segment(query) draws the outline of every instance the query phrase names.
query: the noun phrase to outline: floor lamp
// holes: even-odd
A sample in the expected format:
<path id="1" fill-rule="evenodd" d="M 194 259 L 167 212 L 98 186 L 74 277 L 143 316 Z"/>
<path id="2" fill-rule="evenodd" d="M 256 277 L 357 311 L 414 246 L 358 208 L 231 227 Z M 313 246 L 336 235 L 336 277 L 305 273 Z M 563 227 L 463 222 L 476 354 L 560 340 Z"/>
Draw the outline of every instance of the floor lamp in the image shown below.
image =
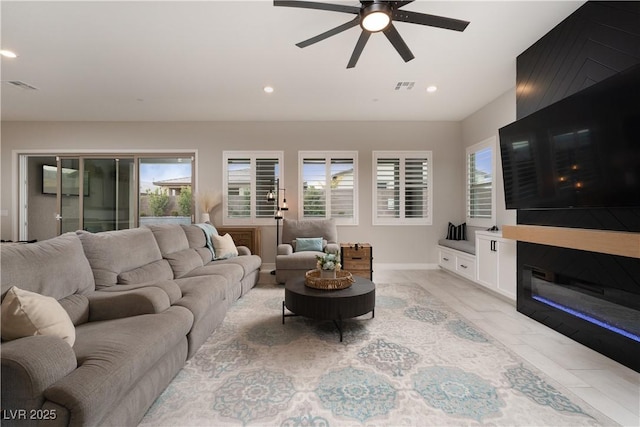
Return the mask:
<path id="1" fill-rule="evenodd" d="M 273 188 L 267 195 L 267 200 L 270 202 L 276 201 L 276 209 L 274 217 L 276 221 L 276 250 L 280 243 L 280 237 L 279 224 L 283 217 L 283 211 L 288 211 L 288 207 L 286 197 L 286 189 L 279 187 L 279 179 L 276 178 L 275 183 L 275 195 Z M 282 206 L 280 203 L 280 199 L 279 195 L 280 191 L 283 191 L 283 195 Z M 270 274 L 275 274 L 276 270 L 272 270 Z M 277 257 L 277 251 L 276 254 Z"/>

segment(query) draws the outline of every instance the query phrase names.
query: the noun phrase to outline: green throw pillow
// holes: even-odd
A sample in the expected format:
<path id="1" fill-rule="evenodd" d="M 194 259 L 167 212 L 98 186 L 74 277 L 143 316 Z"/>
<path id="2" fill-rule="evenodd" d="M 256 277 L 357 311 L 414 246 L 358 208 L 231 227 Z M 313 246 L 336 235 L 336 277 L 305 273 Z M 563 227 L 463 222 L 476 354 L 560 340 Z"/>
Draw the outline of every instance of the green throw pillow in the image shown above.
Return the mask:
<path id="1" fill-rule="evenodd" d="M 296 245 L 295 252 L 309 251 L 313 251 L 322 252 L 323 248 L 323 240 L 320 236 L 319 238 L 296 238 Z"/>

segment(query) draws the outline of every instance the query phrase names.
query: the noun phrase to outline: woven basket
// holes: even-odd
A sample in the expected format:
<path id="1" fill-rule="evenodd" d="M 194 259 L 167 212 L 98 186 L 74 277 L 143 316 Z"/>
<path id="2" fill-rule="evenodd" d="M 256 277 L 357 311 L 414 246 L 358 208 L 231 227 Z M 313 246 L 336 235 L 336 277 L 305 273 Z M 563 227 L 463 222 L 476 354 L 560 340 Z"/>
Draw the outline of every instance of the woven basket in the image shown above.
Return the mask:
<path id="1" fill-rule="evenodd" d="M 305 285 L 312 288 L 326 290 L 336 290 L 345 289 L 351 286 L 355 280 L 350 272 L 342 270 L 336 272 L 336 278 L 320 278 L 321 273 L 320 270 L 310 270 L 305 273 Z"/>

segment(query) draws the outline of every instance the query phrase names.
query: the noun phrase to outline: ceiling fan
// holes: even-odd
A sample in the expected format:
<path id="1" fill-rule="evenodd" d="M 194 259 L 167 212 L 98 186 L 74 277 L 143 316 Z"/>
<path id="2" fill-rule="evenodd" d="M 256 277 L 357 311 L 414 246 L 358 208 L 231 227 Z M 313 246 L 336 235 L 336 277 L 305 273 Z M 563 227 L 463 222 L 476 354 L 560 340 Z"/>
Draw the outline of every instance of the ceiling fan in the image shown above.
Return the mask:
<path id="1" fill-rule="evenodd" d="M 348 22 L 309 39 L 296 44 L 299 48 L 303 48 L 338 34 L 360 24 L 362 31 L 346 68 L 354 68 L 371 34 L 377 32 L 382 32 L 394 47 L 405 62 L 412 60 L 414 56 L 394 26 L 393 21 L 412 23 L 462 32 L 469 25 L 468 21 L 402 10 L 399 9 L 414 1 L 382 1 L 378 0 L 368 1 L 360 0 L 361 7 L 308 1 L 274 0 L 274 6 L 292 7 L 323 10 L 347 13 L 357 15 L 352 20 Z"/>

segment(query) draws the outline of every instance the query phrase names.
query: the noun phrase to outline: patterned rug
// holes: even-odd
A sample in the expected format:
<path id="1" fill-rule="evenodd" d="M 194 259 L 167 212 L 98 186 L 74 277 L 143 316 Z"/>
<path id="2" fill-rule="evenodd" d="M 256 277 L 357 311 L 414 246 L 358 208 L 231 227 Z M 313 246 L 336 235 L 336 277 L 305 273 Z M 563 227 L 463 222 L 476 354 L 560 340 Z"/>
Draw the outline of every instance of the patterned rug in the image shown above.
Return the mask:
<path id="1" fill-rule="evenodd" d="M 438 426 L 465 425 L 540 426 L 578 426 L 617 425 L 520 358 L 416 284 L 377 284 L 375 319 L 370 314 L 344 322 L 344 339 L 341 343 L 334 323 L 289 316 L 282 325 L 283 286 L 259 285 L 230 309 L 223 324 L 198 351 L 149 410 L 142 422 L 142 426 L 333 426 Z"/>

